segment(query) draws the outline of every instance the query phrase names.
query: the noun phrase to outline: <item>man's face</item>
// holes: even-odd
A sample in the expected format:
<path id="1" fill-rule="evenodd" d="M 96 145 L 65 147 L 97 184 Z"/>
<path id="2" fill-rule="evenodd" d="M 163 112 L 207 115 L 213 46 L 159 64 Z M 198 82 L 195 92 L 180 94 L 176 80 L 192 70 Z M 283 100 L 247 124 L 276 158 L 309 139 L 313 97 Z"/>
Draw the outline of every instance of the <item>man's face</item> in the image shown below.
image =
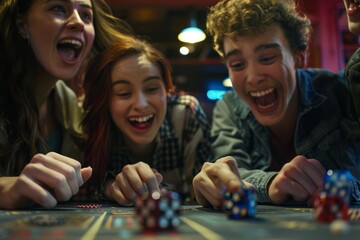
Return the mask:
<path id="1" fill-rule="evenodd" d="M 244 36 L 235 39 L 231 38 L 226 38 L 224 42 L 225 56 L 226 63 L 234 89 L 241 98 L 249 106 L 257 121 L 266 126 L 272 126 L 281 123 L 284 119 L 289 107 L 298 107 L 289 105 L 296 92 L 296 78 L 295 74 L 296 70 L 296 57 L 290 48 L 282 29 L 279 25 L 272 25 L 263 33 L 258 35 Z"/>

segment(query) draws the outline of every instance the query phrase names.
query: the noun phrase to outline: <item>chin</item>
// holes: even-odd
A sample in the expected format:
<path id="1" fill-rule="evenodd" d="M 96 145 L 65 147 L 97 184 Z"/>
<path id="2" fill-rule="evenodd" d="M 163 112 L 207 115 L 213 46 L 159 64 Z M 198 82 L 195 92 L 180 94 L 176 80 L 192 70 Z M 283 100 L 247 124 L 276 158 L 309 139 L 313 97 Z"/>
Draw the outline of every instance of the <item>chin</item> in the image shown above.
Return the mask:
<path id="1" fill-rule="evenodd" d="M 349 24 L 349 28 L 350 32 L 356 35 L 360 35 L 360 23 L 356 22 L 357 23 L 351 22 L 347 23 Z"/>
<path id="2" fill-rule="evenodd" d="M 263 116 L 257 116 L 256 119 L 260 124 L 268 127 L 276 125 L 280 123 L 281 122 L 281 118 L 280 120 L 277 116 L 272 117 L 272 116 L 265 117 Z"/>
<path id="3" fill-rule="evenodd" d="M 143 137 L 138 137 L 132 138 L 132 140 L 135 144 L 140 145 L 146 145 L 150 144 L 154 141 L 155 137 L 156 136 L 152 137 L 142 136 Z"/>

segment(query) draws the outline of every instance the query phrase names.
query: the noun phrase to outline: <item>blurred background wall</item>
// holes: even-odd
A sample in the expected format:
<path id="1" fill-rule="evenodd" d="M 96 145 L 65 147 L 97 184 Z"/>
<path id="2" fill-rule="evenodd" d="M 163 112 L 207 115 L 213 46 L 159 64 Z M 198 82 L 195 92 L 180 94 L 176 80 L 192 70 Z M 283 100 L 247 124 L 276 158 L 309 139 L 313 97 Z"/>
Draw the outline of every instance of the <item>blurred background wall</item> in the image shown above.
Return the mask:
<path id="1" fill-rule="evenodd" d="M 205 31 L 206 14 L 210 6 L 218 2 L 217 0 L 107 0 L 115 15 L 127 21 L 133 28 L 136 34 L 146 38 L 157 46 L 169 59 L 172 65 L 174 82 L 177 89 L 186 91 L 198 98 L 210 119 L 213 106 L 225 91 L 230 91 L 231 87 L 224 86 L 224 81 L 228 76 L 227 71 L 222 61 L 212 47 L 211 40 L 208 36 L 204 41 L 192 44 L 186 44 L 179 41 L 177 37 L 181 30 L 191 25 L 191 19 L 195 18 L 197 27 Z M 346 16 L 343 7 L 342 0 L 297 0 L 299 10 L 308 15 L 311 20 L 314 29 L 310 46 L 307 67 L 320 67 L 335 71 L 339 71 L 343 69 L 347 60 L 356 49 L 358 45 L 358 38 L 350 33 L 347 28 Z M 188 48 L 189 53 L 185 55 L 181 54 L 179 49 L 184 46 Z"/>

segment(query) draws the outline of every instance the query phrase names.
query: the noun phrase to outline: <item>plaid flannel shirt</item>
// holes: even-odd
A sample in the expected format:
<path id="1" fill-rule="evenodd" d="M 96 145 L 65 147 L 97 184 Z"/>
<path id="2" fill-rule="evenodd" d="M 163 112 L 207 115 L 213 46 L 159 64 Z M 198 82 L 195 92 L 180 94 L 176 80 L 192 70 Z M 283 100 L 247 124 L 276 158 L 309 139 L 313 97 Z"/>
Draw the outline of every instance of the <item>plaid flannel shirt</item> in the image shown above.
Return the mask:
<path id="1" fill-rule="evenodd" d="M 153 161 L 149 163 L 150 167 L 155 169 L 164 175 L 163 183 L 166 185 L 173 180 L 174 175 L 164 176 L 168 172 L 179 170 L 181 177 L 183 177 L 183 166 L 187 163 L 182 150 L 186 147 L 186 143 L 190 142 L 196 132 L 201 129 L 203 136 L 197 144 L 195 151 L 196 158 L 193 166 L 191 179 L 187 179 L 187 183 L 186 190 L 182 189 L 172 189 L 184 194 L 188 194 L 192 189 L 192 179 L 200 170 L 204 162 L 212 158 L 209 128 L 209 124 L 206 115 L 197 99 L 189 95 L 178 95 L 172 94 L 168 96 L 167 105 L 167 112 L 163 123 L 161 126 L 156 138 L 156 148 L 153 157 L 152 156 Z M 105 180 L 114 179 L 117 174 L 121 172 L 123 167 L 127 165 L 136 163 L 128 155 L 126 146 L 121 143 L 121 137 L 119 134 L 119 144 L 113 148 L 110 162 L 109 162 Z M 174 122 L 177 119 L 172 119 L 172 115 L 171 113 L 174 107 L 179 104 L 185 106 L 187 120 L 185 121 L 187 126 L 184 126 L 182 138 L 185 145 L 180 146 L 179 139 L 174 130 Z M 101 196 L 104 192 L 104 186 L 102 185 L 100 194 Z"/>

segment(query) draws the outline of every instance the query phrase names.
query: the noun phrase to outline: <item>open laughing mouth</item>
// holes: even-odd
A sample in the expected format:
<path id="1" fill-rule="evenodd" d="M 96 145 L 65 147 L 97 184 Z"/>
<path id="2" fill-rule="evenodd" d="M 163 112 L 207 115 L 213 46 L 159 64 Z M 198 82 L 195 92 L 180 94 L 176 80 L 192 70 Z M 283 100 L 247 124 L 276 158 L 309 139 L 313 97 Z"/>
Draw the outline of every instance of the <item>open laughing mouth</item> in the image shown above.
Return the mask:
<path id="1" fill-rule="evenodd" d="M 150 127 L 154 119 L 154 114 L 149 114 L 151 115 L 140 117 L 133 117 L 129 119 L 129 123 L 135 128 L 141 129 L 145 129 Z"/>
<path id="2" fill-rule="evenodd" d="M 59 50 L 60 54 L 65 62 L 68 63 L 74 63 L 77 59 L 79 56 L 81 52 L 83 47 L 83 43 L 81 41 L 74 39 L 62 39 L 57 45 L 57 49 Z"/>
<path id="3" fill-rule="evenodd" d="M 355 14 L 359 11 L 360 7 L 360 0 L 350 0 L 347 5 L 347 11 L 349 16 L 351 16 Z"/>
<path id="4" fill-rule="evenodd" d="M 260 112 L 267 112 L 271 110 L 275 107 L 277 98 L 277 92 L 275 88 L 270 88 L 263 90 L 259 91 L 255 91 L 249 92 L 250 96 Z"/>

